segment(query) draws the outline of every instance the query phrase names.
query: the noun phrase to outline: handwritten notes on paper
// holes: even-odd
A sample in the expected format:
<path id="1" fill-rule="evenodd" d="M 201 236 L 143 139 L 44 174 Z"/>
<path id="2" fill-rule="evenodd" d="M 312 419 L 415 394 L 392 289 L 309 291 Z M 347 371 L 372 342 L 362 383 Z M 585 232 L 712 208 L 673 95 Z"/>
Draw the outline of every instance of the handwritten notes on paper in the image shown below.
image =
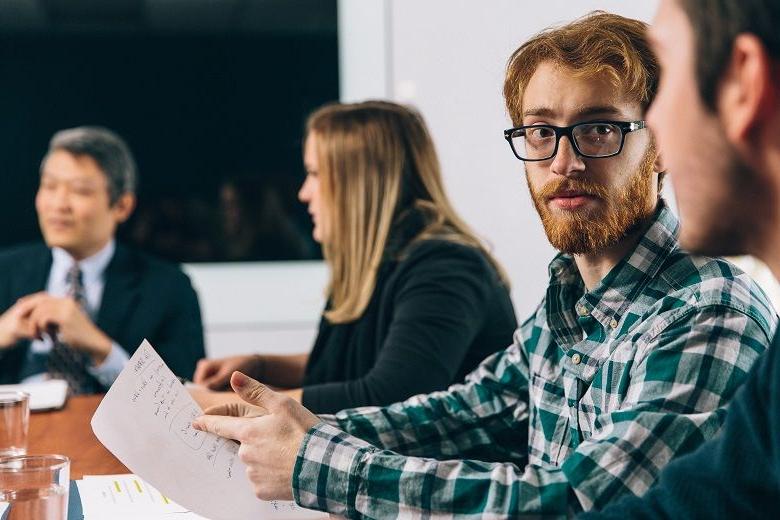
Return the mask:
<path id="1" fill-rule="evenodd" d="M 302 509 L 290 502 L 263 502 L 255 497 L 246 475 L 246 468 L 238 457 L 238 443 L 193 429 L 190 422 L 203 412 L 148 342 L 144 341 L 134 354 L 101 403 L 92 419 L 92 428 L 98 439 L 126 466 L 176 502 L 198 514 L 214 520 L 269 518 L 287 519 L 324 518 L 322 513 Z"/>

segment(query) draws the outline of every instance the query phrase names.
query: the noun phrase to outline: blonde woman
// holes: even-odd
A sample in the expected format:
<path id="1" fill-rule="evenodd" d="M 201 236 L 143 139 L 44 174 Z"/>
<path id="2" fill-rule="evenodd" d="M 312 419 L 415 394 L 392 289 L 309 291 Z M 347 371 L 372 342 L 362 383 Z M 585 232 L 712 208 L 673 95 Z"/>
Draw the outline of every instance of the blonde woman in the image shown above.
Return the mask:
<path id="1" fill-rule="evenodd" d="M 394 103 L 373 101 L 364 103 L 327 105 L 314 112 L 307 122 L 304 159 L 307 176 L 298 196 L 307 206 L 314 223 L 313 237 L 321 244 L 330 273 L 327 304 L 311 354 L 292 356 L 251 355 L 199 361 L 194 381 L 213 390 L 227 388 L 232 371 L 239 370 L 268 384 L 283 388 L 317 414 L 358 406 L 389 404 L 417 394 L 442 389 L 460 380 L 484 358 L 510 344 L 516 321 L 505 278 L 499 266 L 453 209 L 444 192 L 438 159 L 425 124 L 418 112 Z M 220 401 L 200 396 L 198 400 L 209 404 Z"/>

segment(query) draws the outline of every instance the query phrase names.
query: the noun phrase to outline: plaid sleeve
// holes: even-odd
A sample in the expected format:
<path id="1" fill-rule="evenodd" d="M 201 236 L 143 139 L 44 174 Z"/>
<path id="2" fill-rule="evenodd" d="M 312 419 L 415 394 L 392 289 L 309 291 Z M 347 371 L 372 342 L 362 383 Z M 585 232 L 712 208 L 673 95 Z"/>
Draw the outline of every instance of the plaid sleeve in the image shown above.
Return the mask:
<path id="1" fill-rule="evenodd" d="M 351 518 L 410 518 L 445 512 L 449 516 L 482 518 L 493 513 L 502 518 L 528 508 L 538 510 L 549 509 L 542 504 L 553 500 L 568 489 L 565 477 L 561 471 L 546 472 L 529 466 L 524 473 L 514 464 L 489 463 L 472 460 L 439 460 L 417 457 L 407 457 L 372 446 L 329 425 L 321 424 L 309 432 L 299 453 L 293 476 L 293 493 L 295 501 L 303 507 L 321 510 Z"/>
<path id="2" fill-rule="evenodd" d="M 310 431 L 298 454 L 293 481 L 293 494 L 300 505 L 352 517 L 388 517 L 423 516 L 423 511 L 468 517 L 534 515 L 563 515 L 605 504 L 626 491 L 641 494 L 654 482 L 661 468 L 674 456 L 689 451 L 716 433 L 725 417 L 725 406 L 768 341 L 764 332 L 751 317 L 728 308 L 683 308 L 675 320 L 659 330 L 637 351 L 623 404 L 594 419 L 592 436 L 575 443 L 577 447 L 561 467 L 525 466 L 479 460 L 436 460 L 432 458 L 404 456 L 369 444 L 331 426 L 321 425 Z M 440 446 L 452 442 L 453 451 L 462 445 L 456 418 L 433 437 Z M 400 431 L 417 430 L 419 419 L 437 431 L 438 420 L 408 412 L 406 420 L 415 426 L 398 422 Z M 405 446 L 403 435 L 383 426 L 382 435 L 401 447 Z M 442 451 L 460 457 L 461 453 Z M 585 410 L 581 420 L 588 420 Z"/>
<path id="3" fill-rule="evenodd" d="M 517 450 L 517 435 L 527 436 L 528 362 L 517 340 L 512 346 L 487 358 L 466 379 L 465 383 L 451 386 L 448 390 L 415 396 L 403 402 L 384 407 L 368 407 L 345 410 L 325 418 L 328 423 L 375 446 L 407 455 L 432 457 L 469 456 L 480 458 L 500 456 L 507 460 L 525 459 L 526 446 L 520 442 L 522 450 Z"/>

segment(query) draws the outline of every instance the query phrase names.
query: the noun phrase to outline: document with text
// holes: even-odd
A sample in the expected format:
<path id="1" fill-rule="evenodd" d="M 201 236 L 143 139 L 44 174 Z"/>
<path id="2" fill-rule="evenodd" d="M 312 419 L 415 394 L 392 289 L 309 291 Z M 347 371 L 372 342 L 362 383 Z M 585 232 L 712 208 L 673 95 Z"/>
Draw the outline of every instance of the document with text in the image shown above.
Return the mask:
<path id="1" fill-rule="evenodd" d="M 243 464 L 238 457 L 238 442 L 193 429 L 190 422 L 203 412 L 181 383 L 148 342 L 144 341 L 131 358 L 100 404 L 91 421 L 92 429 L 97 437 L 125 466 L 177 503 L 193 512 L 213 520 L 254 519 L 312 519 L 327 518 L 326 514 L 301 508 L 292 502 L 262 501 L 255 497 Z"/>
<path id="2" fill-rule="evenodd" d="M 151 519 L 186 520 L 203 519 L 204 517 L 191 512 L 171 500 L 138 476 L 129 474 L 119 475 L 84 475 L 83 479 L 74 481 L 78 488 L 78 494 L 81 504 L 83 520 L 105 519 L 120 520 Z"/>

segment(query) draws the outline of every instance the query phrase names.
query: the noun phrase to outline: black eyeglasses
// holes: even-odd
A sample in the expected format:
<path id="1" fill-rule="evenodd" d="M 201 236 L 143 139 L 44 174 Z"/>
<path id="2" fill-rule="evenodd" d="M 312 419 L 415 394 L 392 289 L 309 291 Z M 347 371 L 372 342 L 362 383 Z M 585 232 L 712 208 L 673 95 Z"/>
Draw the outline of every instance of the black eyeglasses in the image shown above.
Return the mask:
<path id="1" fill-rule="evenodd" d="M 579 123 L 565 127 L 561 127 L 550 125 L 534 125 L 511 128 L 504 131 L 504 136 L 516 157 L 523 161 L 542 161 L 547 160 L 555 156 L 558 150 L 560 138 L 564 136 L 568 137 L 575 150 L 580 156 L 588 158 L 605 158 L 617 155 L 622 151 L 626 133 L 645 128 L 645 121 L 639 120 L 630 122 L 612 121 L 592 121 Z"/>

